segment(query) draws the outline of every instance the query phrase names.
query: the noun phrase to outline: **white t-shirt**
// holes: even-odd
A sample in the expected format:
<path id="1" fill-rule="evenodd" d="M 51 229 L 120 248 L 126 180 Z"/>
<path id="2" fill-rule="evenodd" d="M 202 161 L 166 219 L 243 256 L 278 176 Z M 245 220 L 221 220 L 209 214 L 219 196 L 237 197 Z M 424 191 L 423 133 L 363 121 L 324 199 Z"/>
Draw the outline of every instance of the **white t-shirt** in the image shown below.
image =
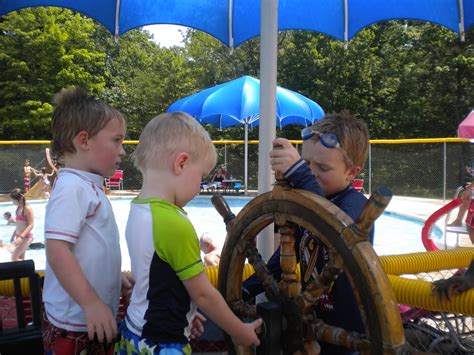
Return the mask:
<path id="1" fill-rule="evenodd" d="M 121 279 L 121 256 L 119 240 L 119 234 L 110 202 L 102 189 L 104 178 L 98 175 L 70 168 L 61 168 L 59 172 L 46 208 L 45 225 L 45 239 L 56 239 L 65 241 L 73 244 L 73 253 L 79 263 L 83 273 L 98 295 L 111 309 L 114 315 L 117 313 L 120 295 Z M 72 331 L 87 331 L 86 323 L 83 311 L 80 307 L 61 286 L 48 262 L 46 268 L 43 298 L 48 319 L 56 327 Z"/>

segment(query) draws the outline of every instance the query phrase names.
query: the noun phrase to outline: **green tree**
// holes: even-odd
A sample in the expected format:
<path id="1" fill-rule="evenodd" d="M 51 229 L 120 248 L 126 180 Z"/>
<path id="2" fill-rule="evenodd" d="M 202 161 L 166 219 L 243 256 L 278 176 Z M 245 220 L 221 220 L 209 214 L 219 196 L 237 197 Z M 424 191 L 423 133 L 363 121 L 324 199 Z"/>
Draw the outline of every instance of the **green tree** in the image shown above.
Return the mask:
<path id="1" fill-rule="evenodd" d="M 426 23 L 399 21 L 392 21 L 372 26 L 362 31 L 349 42 L 349 49 L 344 49 L 342 44 L 323 35 L 304 31 L 293 31 L 279 48 L 279 84 L 295 90 L 316 101 L 328 112 L 348 109 L 357 114 L 368 123 L 372 138 L 397 138 L 454 136 L 457 125 L 469 111 L 474 101 L 473 30 L 467 34 L 465 43 L 460 43 L 457 35 L 441 27 Z"/>
<path id="2" fill-rule="evenodd" d="M 206 88 L 246 75 L 258 77 L 259 69 L 259 39 L 254 39 L 246 42 L 232 50 L 213 37 L 203 32 L 194 30 L 189 30 L 185 37 L 184 53 L 187 59 L 189 68 L 190 68 L 200 90 Z"/>
<path id="3" fill-rule="evenodd" d="M 62 88 L 73 85 L 79 85 L 96 94 L 105 87 L 104 74 L 105 54 L 96 50 L 91 37 L 95 30 L 95 26 L 92 20 L 66 9 L 38 7 L 40 8 L 26 9 L 6 15 L 0 23 L 0 70 L 2 77 L 0 84 L 0 134 L 3 139 L 16 139 L 50 138 L 50 123 L 52 108 L 52 96 Z"/>
<path id="4" fill-rule="evenodd" d="M 107 55 L 106 68 L 107 85 L 101 95 L 104 99 L 126 115 L 128 120 L 128 134 L 131 139 L 137 139 L 141 131 L 148 121 L 159 113 L 166 111 L 170 104 L 180 98 L 192 93 L 196 84 L 190 69 L 186 64 L 186 59 L 181 49 L 177 48 L 162 48 L 153 41 L 148 33 L 140 30 L 133 30 L 121 37 L 117 43 L 113 42 L 112 38 L 106 29 L 98 30 L 96 38 L 98 44 Z"/>

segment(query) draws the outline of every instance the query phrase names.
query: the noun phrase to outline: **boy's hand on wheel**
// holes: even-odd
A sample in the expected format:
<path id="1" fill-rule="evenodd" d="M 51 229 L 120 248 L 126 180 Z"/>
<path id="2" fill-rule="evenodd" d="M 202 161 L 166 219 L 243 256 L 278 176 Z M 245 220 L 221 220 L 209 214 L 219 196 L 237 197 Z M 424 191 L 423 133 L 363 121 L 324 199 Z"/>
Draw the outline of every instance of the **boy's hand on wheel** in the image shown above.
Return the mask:
<path id="1" fill-rule="evenodd" d="M 274 149 L 270 153 L 270 159 L 271 167 L 275 172 L 279 172 L 283 174 L 292 166 L 301 159 L 300 155 L 296 149 L 289 140 L 282 138 L 277 138 L 273 141 Z"/>

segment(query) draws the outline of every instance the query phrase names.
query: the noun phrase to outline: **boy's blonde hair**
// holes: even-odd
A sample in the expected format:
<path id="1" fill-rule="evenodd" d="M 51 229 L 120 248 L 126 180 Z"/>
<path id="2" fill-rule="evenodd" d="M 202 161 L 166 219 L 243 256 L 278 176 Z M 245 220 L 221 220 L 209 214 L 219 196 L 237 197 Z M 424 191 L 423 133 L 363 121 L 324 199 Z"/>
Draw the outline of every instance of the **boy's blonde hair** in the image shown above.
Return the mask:
<path id="1" fill-rule="evenodd" d="M 177 151 L 184 151 L 190 155 L 191 159 L 204 158 L 216 158 L 215 148 L 208 133 L 198 121 L 184 112 L 177 111 L 163 113 L 152 119 L 144 128 L 139 138 L 139 143 L 132 156 L 135 167 L 141 171 L 151 166 L 157 166 L 168 158 L 172 154 Z"/>
<path id="2" fill-rule="evenodd" d="M 348 111 L 343 111 L 341 112 L 327 115 L 313 124 L 312 128 L 320 132 L 321 134 L 329 132 L 337 135 L 341 147 L 346 153 L 353 165 L 357 165 L 363 168 L 368 157 L 369 135 L 367 126 L 363 120 L 357 118 Z M 311 138 L 314 142 L 319 142 L 319 136 L 317 135 Z M 346 162 L 347 166 L 351 162 Z"/>
<path id="3" fill-rule="evenodd" d="M 87 94 L 85 90 L 79 87 L 74 87 L 63 90 L 54 97 L 55 108 L 52 117 L 52 133 L 53 139 L 52 150 L 53 156 L 57 159 L 62 157 L 65 152 L 74 153 L 76 150 L 73 144 L 73 139 L 79 132 L 84 131 L 88 133 L 90 138 L 96 136 L 112 119 L 120 119 L 125 121 L 124 116 L 117 110 L 103 102 Z"/>

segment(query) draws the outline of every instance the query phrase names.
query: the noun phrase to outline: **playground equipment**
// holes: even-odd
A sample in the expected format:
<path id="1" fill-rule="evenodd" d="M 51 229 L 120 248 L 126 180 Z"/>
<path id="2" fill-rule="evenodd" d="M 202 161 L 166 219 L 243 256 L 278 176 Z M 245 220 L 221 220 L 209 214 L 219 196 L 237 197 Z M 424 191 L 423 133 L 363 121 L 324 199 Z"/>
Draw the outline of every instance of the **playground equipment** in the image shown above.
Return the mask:
<path id="1" fill-rule="evenodd" d="M 381 189 L 371 197 L 359 220 L 355 223 L 342 211 L 326 199 L 303 190 L 290 189 L 282 183 L 276 185 L 272 191 L 256 197 L 234 219 L 223 198 L 213 197 L 213 203 L 226 222 L 228 233 L 221 257 L 219 269 L 218 287 L 230 306 L 238 316 L 250 318 L 257 317 L 257 309 L 242 300 L 242 276 L 246 257 L 255 270 L 256 276 L 263 284 L 266 297 L 272 304 L 269 310 L 263 310 L 260 315 L 270 314 L 268 319 L 275 319 L 274 314 L 283 314 L 270 324 L 265 321 L 266 347 L 264 353 L 271 353 L 278 343 L 286 353 L 296 353 L 302 349 L 308 354 L 317 354 L 320 340 L 367 354 L 398 353 L 406 351 L 403 328 L 395 296 L 389 281 L 368 239 L 373 223 L 383 212 L 392 197 L 389 189 Z M 312 309 L 320 295 L 327 291 L 331 283 L 341 271 L 345 272 L 352 285 L 365 327 L 365 334 L 359 334 L 328 325 L 316 317 Z M 302 291 L 296 275 L 296 257 L 293 246 L 294 237 L 290 223 L 302 226 L 325 244 L 329 251 L 330 258 L 320 275 Z M 281 259 L 282 281 L 276 281 L 259 255 L 256 247 L 255 238 L 260 231 L 272 222 L 278 226 L 281 236 Z M 229 351 L 244 354 L 250 353 L 250 349 L 235 345 L 227 338 Z M 278 334 L 291 341 L 280 342 L 281 338 Z M 286 326 L 281 327 L 284 318 Z"/>
<path id="2" fill-rule="evenodd" d="M 25 195 L 26 198 L 30 199 L 34 199 L 45 198 L 45 193 L 48 187 L 45 187 L 45 185 L 42 179 L 38 179 L 38 180 L 29 190 Z M 48 162 L 50 169 L 50 171 L 53 171 L 57 173 L 58 170 L 56 166 L 55 166 L 51 157 L 50 150 L 49 148 L 45 148 L 46 161 Z"/>
<path id="3" fill-rule="evenodd" d="M 444 238 L 444 249 L 448 249 L 448 233 L 456 234 L 456 244 L 450 247 L 458 247 L 460 244 L 460 235 L 467 235 L 468 233 L 465 226 L 452 226 L 448 225 L 451 213 L 451 212 L 462 204 L 461 197 L 465 190 L 465 187 L 459 187 L 456 191 L 455 198 L 451 201 L 437 210 L 426 220 L 422 229 L 422 241 L 424 246 L 427 251 L 440 250 L 439 246 L 434 241 L 432 237 L 432 230 L 437 221 L 445 217 Z"/>
<path id="4" fill-rule="evenodd" d="M 228 232 L 222 253 L 218 277 L 218 287 L 230 306 L 237 315 L 244 318 L 264 317 L 265 323 L 265 334 L 262 342 L 265 354 L 275 352 L 275 343 L 287 353 L 297 353 L 303 349 L 308 354 L 318 354 L 318 341 L 323 341 L 368 354 L 386 354 L 405 353 L 413 350 L 405 341 L 405 334 L 397 303 L 402 303 L 425 310 L 424 315 L 430 317 L 430 323 L 423 323 L 416 319 L 407 320 L 405 328 L 410 327 L 410 337 L 418 336 L 429 329 L 433 340 L 422 349 L 432 348 L 446 340 L 447 335 L 453 334 L 453 343 L 460 349 L 473 349 L 464 346 L 464 339 L 459 336 L 464 330 L 450 328 L 447 333 L 438 330 L 432 324 L 440 317 L 444 327 L 450 327 L 454 313 L 454 322 L 467 319 L 474 314 L 474 291 L 470 291 L 448 302 L 441 302 L 431 294 L 431 282 L 402 278 L 399 274 L 428 272 L 443 268 L 456 268 L 468 265 L 474 256 L 474 248 L 428 254 L 424 253 L 378 258 L 368 240 L 368 234 L 375 220 L 381 214 L 391 198 L 391 193 L 386 189 L 381 189 L 371 197 L 359 220 L 354 223 L 345 213 L 325 199 L 305 191 L 292 189 L 280 182 L 269 192 L 254 198 L 235 218 L 222 197 L 213 197 L 213 204 L 224 218 Z M 320 295 L 324 293 L 341 271 L 345 272 L 352 285 L 365 327 L 365 335 L 330 326 L 318 319 L 312 309 Z M 318 278 L 310 282 L 302 292 L 293 244 L 295 239 L 290 224 L 302 226 L 321 241 L 329 250 L 330 259 Z M 281 235 L 281 259 L 282 281 L 276 281 L 259 255 L 255 241 L 257 234 L 272 222 L 276 224 Z M 271 303 L 259 308 L 247 303 L 242 299 L 242 282 L 250 267 L 244 263 L 247 258 L 264 288 L 266 297 Z M 227 338 L 229 353 L 248 354 L 250 349 L 235 345 Z"/>

